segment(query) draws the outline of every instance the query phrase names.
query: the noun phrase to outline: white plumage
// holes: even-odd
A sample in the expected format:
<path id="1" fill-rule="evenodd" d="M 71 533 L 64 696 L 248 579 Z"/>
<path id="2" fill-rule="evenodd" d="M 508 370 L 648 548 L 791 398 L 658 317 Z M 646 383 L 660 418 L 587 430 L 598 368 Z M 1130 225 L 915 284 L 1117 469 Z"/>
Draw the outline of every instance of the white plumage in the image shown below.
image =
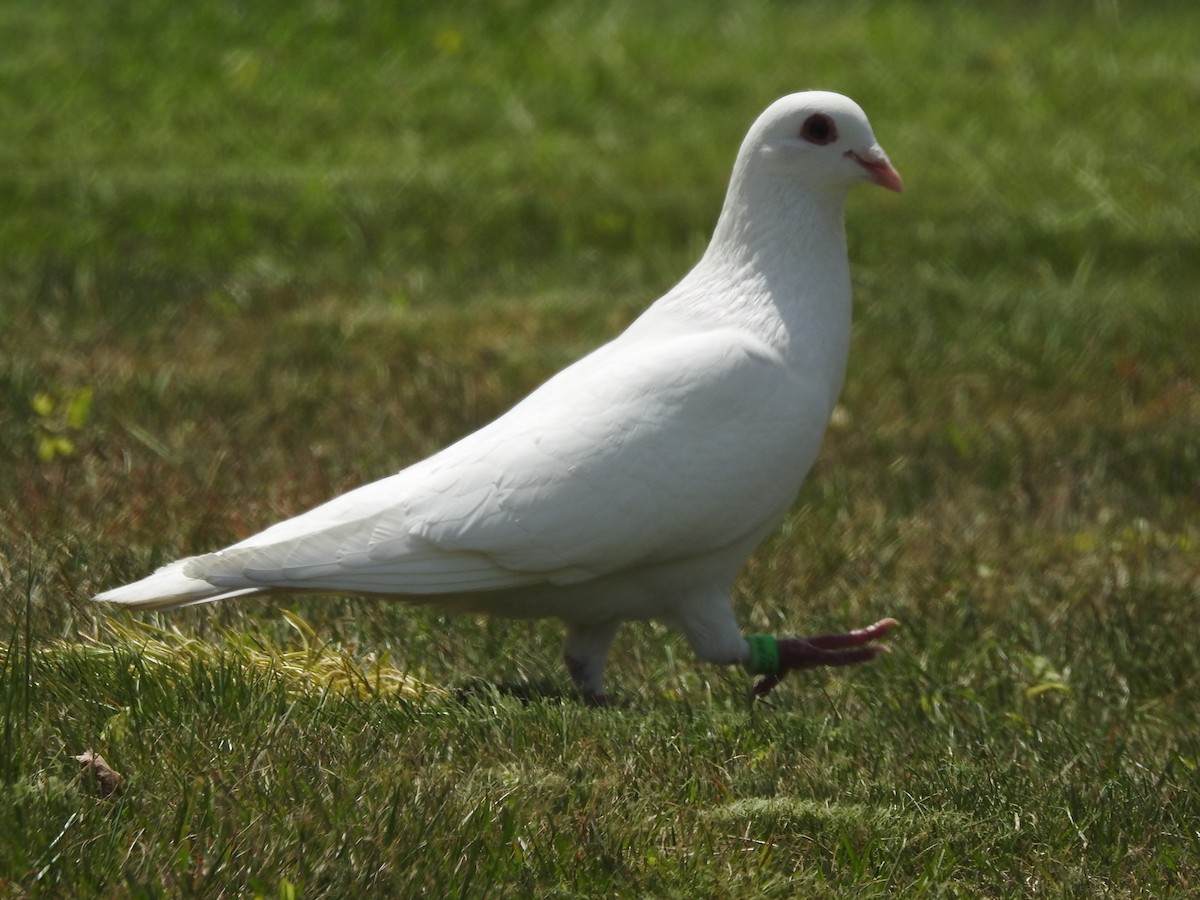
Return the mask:
<path id="1" fill-rule="evenodd" d="M 848 634 L 770 641 L 776 655 L 763 664 L 733 619 L 730 588 L 749 554 L 780 523 L 813 462 L 842 384 L 850 338 L 851 300 L 843 217 L 846 192 L 857 180 L 903 189 L 861 109 L 850 99 L 824 91 L 781 97 L 756 120 L 742 144 L 712 241 L 697 266 L 618 337 L 558 374 L 499 419 L 424 461 L 340 497 L 220 551 L 173 562 L 141 581 L 100 594 L 94 599 L 146 608 L 176 607 L 254 593 L 286 591 L 370 594 L 508 616 L 555 616 L 567 623 L 567 666 L 585 697 L 601 699 L 607 649 L 622 620 L 657 618 L 681 628 L 700 658 L 715 663 L 742 663 L 768 675 L 766 691 L 790 668 L 866 661 L 884 649 L 871 642 L 896 624 L 890 619 Z"/>

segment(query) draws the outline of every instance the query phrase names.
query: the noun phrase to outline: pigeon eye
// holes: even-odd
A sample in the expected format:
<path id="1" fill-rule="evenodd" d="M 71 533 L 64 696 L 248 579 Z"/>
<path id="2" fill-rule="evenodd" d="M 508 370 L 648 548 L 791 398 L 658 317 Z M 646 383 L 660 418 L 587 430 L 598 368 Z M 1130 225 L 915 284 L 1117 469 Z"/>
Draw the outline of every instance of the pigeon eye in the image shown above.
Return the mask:
<path id="1" fill-rule="evenodd" d="M 834 142 L 838 137 L 836 126 L 832 118 L 826 114 L 818 113 L 812 115 L 806 119 L 801 128 L 799 135 L 805 141 L 819 145 L 824 145 Z"/>

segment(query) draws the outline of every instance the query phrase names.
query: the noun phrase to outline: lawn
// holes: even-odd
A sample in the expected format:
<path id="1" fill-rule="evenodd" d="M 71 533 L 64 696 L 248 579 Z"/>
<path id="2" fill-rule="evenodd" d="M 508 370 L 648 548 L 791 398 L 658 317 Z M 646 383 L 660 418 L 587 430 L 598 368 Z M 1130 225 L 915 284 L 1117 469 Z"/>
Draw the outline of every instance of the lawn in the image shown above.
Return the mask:
<path id="1" fill-rule="evenodd" d="M 571 0 L 491 4 L 143 2 L 126 7 L 19 0 L 0 9 L 0 210 L 0 895 L 9 896 L 1030 896 L 1194 896 L 1200 892 L 1200 254 L 1199 10 L 1171 4 L 768 3 L 600 4 Z M 862 103 L 909 191 L 856 190 L 847 213 L 857 317 L 847 387 L 818 464 L 782 529 L 750 561 L 735 598 L 746 630 L 802 634 L 900 618 L 892 653 L 868 667 L 792 678 L 751 710 L 745 674 L 697 664 L 680 638 L 654 625 L 626 627 L 611 658 L 612 709 L 577 703 L 561 665 L 557 623 L 455 618 L 377 601 L 306 597 L 143 615 L 98 608 L 87 598 L 181 555 L 213 549 L 426 455 L 498 415 L 556 370 L 613 335 L 696 261 L 716 219 L 734 153 L 747 126 L 775 96 L 810 86 L 843 91 Z M 123 792 L 105 798 L 72 757 L 96 750 L 127 780 Z"/>

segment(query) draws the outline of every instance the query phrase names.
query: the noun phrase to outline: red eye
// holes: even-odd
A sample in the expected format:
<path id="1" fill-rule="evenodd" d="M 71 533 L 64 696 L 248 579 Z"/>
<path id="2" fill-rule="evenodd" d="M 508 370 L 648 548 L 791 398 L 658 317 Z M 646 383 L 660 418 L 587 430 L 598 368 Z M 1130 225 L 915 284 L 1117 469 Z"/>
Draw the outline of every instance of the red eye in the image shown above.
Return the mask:
<path id="1" fill-rule="evenodd" d="M 808 142 L 819 145 L 825 145 L 836 141 L 838 135 L 835 123 L 831 117 L 825 114 L 819 113 L 812 115 L 806 119 L 800 130 L 799 137 Z"/>

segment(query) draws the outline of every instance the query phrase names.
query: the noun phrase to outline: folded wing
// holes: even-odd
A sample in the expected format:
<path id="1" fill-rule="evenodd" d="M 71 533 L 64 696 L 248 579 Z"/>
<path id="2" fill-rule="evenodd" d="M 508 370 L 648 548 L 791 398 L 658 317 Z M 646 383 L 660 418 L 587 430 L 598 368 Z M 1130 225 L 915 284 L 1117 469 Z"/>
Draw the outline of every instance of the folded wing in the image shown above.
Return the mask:
<path id="1" fill-rule="evenodd" d="M 503 417 L 438 454 L 395 475 L 360 488 L 222 551 L 182 561 L 182 573 L 225 591 L 253 588 L 428 595 L 577 582 L 638 566 L 705 555 L 735 542 L 782 517 L 819 447 L 827 412 L 806 387 L 791 376 L 771 349 L 735 330 L 711 330 L 673 339 L 652 348 L 613 342 L 560 373 Z"/>

